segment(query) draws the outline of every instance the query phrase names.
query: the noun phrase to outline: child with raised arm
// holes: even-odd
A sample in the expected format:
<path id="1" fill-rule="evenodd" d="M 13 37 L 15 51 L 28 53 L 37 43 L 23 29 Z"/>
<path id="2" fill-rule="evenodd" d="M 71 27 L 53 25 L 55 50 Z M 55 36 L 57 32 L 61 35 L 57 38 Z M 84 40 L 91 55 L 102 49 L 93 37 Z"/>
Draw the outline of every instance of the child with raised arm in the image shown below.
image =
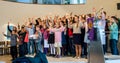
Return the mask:
<path id="1" fill-rule="evenodd" d="M 48 29 L 53 32 L 54 32 L 55 36 L 55 44 L 54 45 L 56 49 L 56 57 L 59 58 L 60 58 L 61 54 L 61 49 L 60 49 L 62 46 L 62 41 L 61 43 L 62 37 L 61 39 L 62 31 L 64 31 L 65 27 L 63 27 L 61 26 L 60 28 L 60 25 L 57 21 L 55 28 L 51 29 Z"/>
<path id="2" fill-rule="evenodd" d="M 10 53 L 12 57 L 12 60 L 15 60 L 17 57 L 17 53 L 18 55 L 17 50 L 17 38 L 18 36 L 16 27 L 13 28 L 13 30 L 10 29 L 9 24 L 8 22 L 8 29 L 10 32 L 10 36 L 7 35 L 3 33 L 4 36 L 9 37 L 10 37 Z"/>
<path id="3" fill-rule="evenodd" d="M 54 42 L 55 38 L 54 33 L 55 32 L 49 31 L 48 42 L 48 43 L 50 47 L 50 56 L 54 56 L 55 54 L 55 49 L 54 44 L 55 40 Z M 49 29 L 53 29 L 53 23 L 51 22 L 49 22 Z"/>

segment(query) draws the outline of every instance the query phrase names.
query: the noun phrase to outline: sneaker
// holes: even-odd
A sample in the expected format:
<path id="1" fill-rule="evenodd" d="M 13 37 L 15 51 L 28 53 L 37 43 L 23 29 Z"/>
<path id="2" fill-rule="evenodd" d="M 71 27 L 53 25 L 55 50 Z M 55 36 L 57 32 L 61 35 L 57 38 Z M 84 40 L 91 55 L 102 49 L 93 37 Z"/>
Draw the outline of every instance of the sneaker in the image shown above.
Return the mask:
<path id="1" fill-rule="evenodd" d="M 88 59 L 86 55 L 85 58 L 86 59 Z"/>
<path id="2" fill-rule="evenodd" d="M 55 54 L 52 54 L 53 57 L 55 57 Z"/>
<path id="3" fill-rule="evenodd" d="M 80 59 L 80 57 L 77 57 L 77 59 Z"/>
<path id="4" fill-rule="evenodd" d="M 29 55 L 29 57 L 34 57 L 34 55 Z"/>
<path id="5" fill-rule="evenodd" d="M 58 57 L 58 55 L 55 55 L 55 57 Z"/>
<path id="6" fill-rule="evenodd" d="M 77 56 L 76 56 L 72 58 L 77 58 Z"/>
<path id="7" fill-rule="evenodd" d="M 24 56 L 28 57 L 31 55 L 28 54 Z"/>
<path id="8" fill-rule="evenodd" d="M 60 54 L 59 56 L 58 54 L 57 58 L 61 58 Z"/>

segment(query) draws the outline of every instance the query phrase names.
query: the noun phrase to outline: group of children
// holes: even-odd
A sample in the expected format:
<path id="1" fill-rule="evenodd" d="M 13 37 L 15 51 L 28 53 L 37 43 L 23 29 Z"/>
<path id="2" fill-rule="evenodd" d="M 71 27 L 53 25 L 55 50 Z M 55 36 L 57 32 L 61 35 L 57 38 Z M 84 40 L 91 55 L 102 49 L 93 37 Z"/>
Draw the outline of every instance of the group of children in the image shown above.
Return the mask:
<path id="1" fill-rule="evenodd" d="M 11 54 L 13 59 L 16 59 L 17 57 L 17 50 L 19 51 L 19 56 L 21 57 L 27 55 L 34 55 L 36 51 L 36 53 L 42 52 L 46 54 L 47 55 L 53 56 L 59 58 L 62 56 L 71 55 L 78 59 L 82 56 L 85 56 L 83 57 L 87 58 L 87 52 L 88 54 L 87 48 L 88 47 L 90 42 L 96 39 L 97 41 L 97 38 L 95 37 L 99 36 L 103 46 L 104 52 L 106 51 L 105 48 L 106 39 L 105 35 L 106 25 L 107 19 L 109 20 L 107 17 L 106 19 L 106 12 L 102 11 L 101 14 L 101 16 L 96 16 L 95 14 L 79 15 L 74 15 L 71 13 L 66 15 L 62 17 L 58 16 L 54 16 L 54 18 L 46 16 L 46 18 L 45 19 L 37 18 L 38 19 L 29 18 L 27 22 L 25 22 L 25 24 L 20 27 L 20 25 L 18 25 L 18 29 L 17 31 L 17 27 L 13 27 L 12 31 L 9 27 L 9 22 L 8 25 L 8 30 L 10 31 L 11 35 L 9 36 L 7 36 L 11 38 Z M 110 23 L 109 27 L 114 23 L 116 23 L 115 19 L 113 17 L 113 20 L 110 20 Z M 17 42 L 18 42 L 19 48 L 18 50 L 17 48 Z M 98 30 L 99 32 L 99 34 L 95 34 Z M 111 47 L 116 47 L 117 49 L 117 45 L 115 45 Z M 115 39 L 116 42 L 119 39 Z M 95 28 L 99 29 L 96 31 Z M 17 41 L 17 37 L 19 40 L 20 41 Z M 109 29 L 112 31 L 113 31 L 111 28 Z M 111 40 L 114 41 L 114 38 Z M 112 48 L 111 51 L 114 51 Z M 3 34 L 6 36 L 8 35 Z M 116 54 L 115 52 L 114 54 Z M 115 22 L 112 22 L 113 21 Z M 108 26 L 108 23 L 107 24 Z M 118 54 L 118 51 L 117 52 Z"/>

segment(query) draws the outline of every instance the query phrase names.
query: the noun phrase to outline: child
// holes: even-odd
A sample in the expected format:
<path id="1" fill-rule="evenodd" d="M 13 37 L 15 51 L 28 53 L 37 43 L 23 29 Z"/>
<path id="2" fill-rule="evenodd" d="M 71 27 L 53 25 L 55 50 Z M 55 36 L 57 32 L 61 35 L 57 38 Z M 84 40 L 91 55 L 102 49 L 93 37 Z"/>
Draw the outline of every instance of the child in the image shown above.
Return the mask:
<path id="1" fill-rule="evenodd" d="M 117 47 L 118 43 L 118 26 L 116 22 L 117 21 L 119 20 L 114 16 L 111 16 L 111 20 L 109 25 L 110 35 L 110 47 L 112 55 L 119 55 L 119 54 L 118 45 Z"/>
<path id="2" fill-rule="evenodd" d="M 19 37 L 19 57 L 21 57 L 25 55 L 26 53 L 27 55 L 27 43 L 23 40 L 25 40 L 25 37 L 27 32 L 24 27 L 24 25 L 22 26 L 20 31 L 18 31 Z"/>
<path id="3" fill-rule="evenodd" d="M 55 50 L 54 43 L 55 41 L 54 40 L 55 36 L 54 38 L 54 32 L 50 31 L 49 32 L 48 43 L 50 46 L 50 56 L 54 56 L 55 54 Z M 49 29 L 52 29 L 53 27 L 53 23 L 51 22 L 49 22 Z"/>
<path id="4" fill-rule="evenodd" d="M 75 47 L 73 41 L 73 29 L 70 28 L 69 27 L 67 32 L 68 34 L 68 46 L 69 50 L 68 48 L 68 53 L 72 55 L 74 58 L 75 54 Z M 66 19 L 69 21 L 69 25 L 72 25 L 73 24 L 73 20 L 70 20 Z"/>
<path id="5" fill-rule="evenodd" d="M 59 23 L 56 23 L 56 27 L 52 29 L 49 30 L 53 32 L 54 32 L 55 36 L 55 44 L 54 45 L 56 49 L 56 57 L 59 58 L 60 58 L 61 54 L 61 49 L 60 49 L 62 46 L 61 39 L 62 41 L 61 37 L 62 33 L 61 35 L 62 31 L 64 31 L 64 27 L 60 27 Z"/>
<path id="6" fill-rule="evenodd" d="M 4 36 L 9 37 L 10 37 L 10 47 L 11 45 L 10 49 L 10 53 L 12 57 L 12 60 L 15 60 L 17 57 L 17 53 L 18 55 L 17 50 L 17 39 L 18 35 L 16 30 L 15 29 L 11 30 L 10 30 L 9 26 L 9 22 L 8 24 L 8 30 L 9 30 L 11 34 L 10 36 L 9 36 L 5 34 L 4 35 Z"/>
<path id="7" fill-rule="evenodd" d="M 64 56 L 68 53 L 65 52 L 67 51 L 66 46 L 67 48 L 66 43 L 67 45 L 66 40 L 66 33 L 65 35 L 66 30 L 65 30 L 63 31 L 62 32 L 62 37 L 61 35 L 62 39 L 62 42 L 61 40 L 62 44 L 62 56 Z M 60 25 L 61 27 L 65 27 L 63 20 L 62 22 L 61 20 Z"/>
<path id="8" fill-rule="evenodd" d="M 48 42 L 48 35 L 47 26 L 45 25 L 43 25 L 44 30 L 43 31 L 44 43 L 44 53 L 47 54 L 48 52 L 49 45 Z"/>
<path id="9" fill-rule="evenodd" d="M 11 34 L 11 36 L 5 35 L 4 33 L 4 36 L 9 37 L 10 37 L 10 47 L 11 45 L 10 49 L 10 53 L 12 57 L 12 60 L 15 60 L 17 57 L 17 53 L 18 55 L 17 50 L 17 37 L 18 37 L 15 31 L 13 30 Z"/>
<path id="10" fill-rule="evenodd" d="M 90 15 L 92 14 L 88 14 L 86 15 L 88 27 L 88 37 L 90 41 L 93 41 L 94 39 L 94 31 L 93 24 L 94 18 Z"/>
<path id="11" fill-rule="evenodd" d="M 27 44 L 28 51 L 28 55 L 34 55 L 34 40 L 32 36 L 33 34 L 34 36 L 34 24 L 29 22 L 27 23 L 28 25 L 26 27 L 27 32 L 28 30 L 29 36 L 28 34 L 29 38 L 29 42 Z"/>
<path id="12" fill-rule="evenodd" d="M 69 23 L 69 28 L 73 28 L 73 41 L 75 45 L 75 48 L 76 54 L 75 58 L 79 59 L 81 55 L 81 49 L 82 51 L 81 45 L 81 41 L 82 43 L 81 38 L 81 30 L 82 24 L 79 20 L 79 17 L 77 16 L 74 17 L 75 23 L 71 25 Z"/>
<path id="13" fill-rule="evenodd" d="M 39 25 L 36 26 L 35 39 L 36 51 L 36 53 L 39 53 L 39 51 L 42 52 L 43 52 L 43 51 L 41 43 L 42 37 L 42 33 L 41 33 Z"/>

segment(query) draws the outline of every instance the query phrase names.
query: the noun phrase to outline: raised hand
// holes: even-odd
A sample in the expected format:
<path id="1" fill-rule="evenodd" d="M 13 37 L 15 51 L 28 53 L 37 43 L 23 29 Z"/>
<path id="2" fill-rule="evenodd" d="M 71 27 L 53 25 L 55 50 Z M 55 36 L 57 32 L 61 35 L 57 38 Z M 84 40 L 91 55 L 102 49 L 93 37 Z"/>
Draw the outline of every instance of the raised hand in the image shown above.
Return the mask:
<path id="1" fill-rule="evenodd" d="M 95 12 L 96 12 L 96 8 L 93 8 L 92 11 Z"/>
<path id="2" fill-rule="evenodd" d="M 9 21 L 8 24 L 9 26 Z"/>
<path id="3" fill-rule="evenodd" d="M 18 22 L 18 29 L 20 29 L 20 26 Z"/>

